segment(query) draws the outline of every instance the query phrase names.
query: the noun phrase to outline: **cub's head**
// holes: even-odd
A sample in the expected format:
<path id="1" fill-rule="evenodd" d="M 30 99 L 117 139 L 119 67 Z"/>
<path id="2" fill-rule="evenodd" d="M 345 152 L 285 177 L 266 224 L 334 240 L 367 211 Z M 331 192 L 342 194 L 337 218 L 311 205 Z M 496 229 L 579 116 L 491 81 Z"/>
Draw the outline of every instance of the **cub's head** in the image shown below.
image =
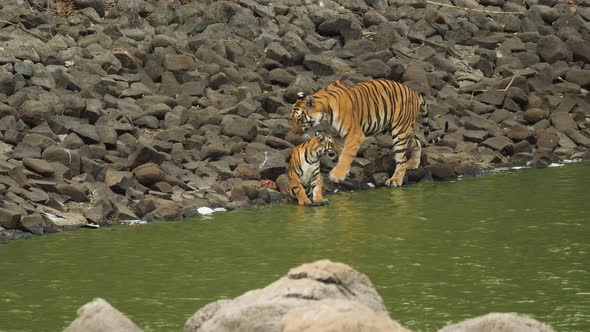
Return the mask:
<path id="1" fill-rule="evenodd" d="M 340 149 L 338 145 L 332 137 L 328 135 L 323 134 L 317 131 L 314 138 L 317 142 L 316 147 L 318 151 L 318 155 L 327 155 L 331 160 L 336 161 L 340 153 Z"/>
<path id="2" fill-rule="evenodd" d="M 318 125 L 321 119 L 321 115 L 319 119 L 315 111 L 314 113 L 315 103 L 312 96 L 305 96 L 302 92 L 298 92 L 298 99 L 293 106 L 292 110 L 291 119 L 293 128 L 296 133 L 303 133 L 308 130 L 314 126 Z"/>

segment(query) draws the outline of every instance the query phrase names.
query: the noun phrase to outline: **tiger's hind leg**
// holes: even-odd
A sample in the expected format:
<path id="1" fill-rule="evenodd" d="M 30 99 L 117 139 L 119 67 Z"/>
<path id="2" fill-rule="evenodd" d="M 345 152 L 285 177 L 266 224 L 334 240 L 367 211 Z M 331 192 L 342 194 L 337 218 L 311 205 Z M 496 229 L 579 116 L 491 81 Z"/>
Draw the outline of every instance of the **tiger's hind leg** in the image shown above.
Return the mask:
<path id="1" fill-rule="evenodd" d="M 407 169 L 411 170 L 419 167 L 421 159 L 421 150 L 422 150 L 420 142 L 417 137 L 413 137 L 415 138 L 411 140 L 410 141 L 408 148 L 410 152 L 410 158 L 407 163 Z"/>
<path id="2" fill-rule="evenodd" d="M 408 136 L 403 136 L 399 135 L 394 137 L 393 142 L 394 159 L 396 163 L 396 168 L 394 173 L 391 178 L 387 179 L 385 184 L 390 187 L 400 187 L 402 186 L 407 167 L 407 160 L 406 156 L 408 145 L 410 140 Z"/>

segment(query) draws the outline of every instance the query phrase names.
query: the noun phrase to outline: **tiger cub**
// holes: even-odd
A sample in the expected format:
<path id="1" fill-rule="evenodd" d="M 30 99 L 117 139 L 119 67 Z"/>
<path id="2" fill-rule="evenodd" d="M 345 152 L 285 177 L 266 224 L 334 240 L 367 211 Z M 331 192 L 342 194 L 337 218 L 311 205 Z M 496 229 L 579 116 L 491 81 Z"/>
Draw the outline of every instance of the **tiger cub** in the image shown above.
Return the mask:
<path id="1" fill-rule="evenodd" d="M 291 154 L 288 170 L 288 184 L 286 189 L 286 193 L 291 199 L 296 200 L 299 205 L 320 205 L 329 202 L 323 196 L 323 179 L 320 173 L 320 157 L 327 154 L 332 160 L 336 160 L 340 151 L 333 138 L 327 135 L 317 132 L 316 135 L 306 142 L 301 144 L 294 148 Z"/>

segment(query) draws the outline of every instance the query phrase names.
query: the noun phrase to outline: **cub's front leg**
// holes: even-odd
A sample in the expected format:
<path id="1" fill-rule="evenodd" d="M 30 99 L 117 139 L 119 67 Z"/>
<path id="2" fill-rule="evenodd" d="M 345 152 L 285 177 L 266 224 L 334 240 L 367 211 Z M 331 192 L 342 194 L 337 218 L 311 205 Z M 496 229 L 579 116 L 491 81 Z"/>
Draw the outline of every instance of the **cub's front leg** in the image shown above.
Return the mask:
<path id="1" fill-rule="evenodd" d="M 298 205 L 311 205 L 312 203 L 310 199 L 306 196 L 305 189 L 302 185 L 299 179 L 290 179 L 288 183 L 292 198 L 296 199 L 298 203 Z"/>
<path id="2" fill-rule="evenodd" d="M 314 188 L 313 189 L 313 201 L 314 205 L 320 205 L 327 204 L 328 200 L 323 197 L 323 178 L 319 171 L 315 178 L 315 182 L 316 184 Z"/>
<path id="3" fill-rule="evenodd" d="M 355 130 L 348 133 L 344 140 L 344 146 L 343 148 L 337 164 L 331 171 L 329 176 L 330 180 L 337 183 L 343 181 L 348 174 L 353 160 L 356 156 L 357 153 L 364 138 L 364 134 L 359 130 Z"/>

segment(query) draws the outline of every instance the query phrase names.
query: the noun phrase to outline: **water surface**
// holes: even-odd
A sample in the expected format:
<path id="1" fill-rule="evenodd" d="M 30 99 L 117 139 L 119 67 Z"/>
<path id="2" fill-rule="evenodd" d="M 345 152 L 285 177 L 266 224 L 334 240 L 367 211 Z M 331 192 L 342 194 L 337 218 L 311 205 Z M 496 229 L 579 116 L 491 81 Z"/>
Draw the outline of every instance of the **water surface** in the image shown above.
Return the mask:
<path id="1" fill-rule="evenodd" d="M 332 195 L 328 207 L 306 208 L 285 204 L 221 213 L 208 218 L 169 222 L 159 222 L 137 227 L 124 226 L 59 233 L 0 245 L 0 331 L 60 331 L 74 319 L 77 308 L 95 297 L 103 297 L 147 331 L 181 331 L 184 323 L 197 309 L 217 299 L 235 297 L 250 289 L 263 287 L 286 273 L 290 267 L 323 258 L 344 262 L 368 275 L 387 305 L 392 317 L 415 331 L 433 331 L 447 324 L 490 312 L 519 312 L 551 324 L 560 332 L 590 331 L 590 165 L 582 163 L 543 170 L 523 170 L 493 174 L 451 182 L 425 182 L 402 189 L 380 189 Z"/>

